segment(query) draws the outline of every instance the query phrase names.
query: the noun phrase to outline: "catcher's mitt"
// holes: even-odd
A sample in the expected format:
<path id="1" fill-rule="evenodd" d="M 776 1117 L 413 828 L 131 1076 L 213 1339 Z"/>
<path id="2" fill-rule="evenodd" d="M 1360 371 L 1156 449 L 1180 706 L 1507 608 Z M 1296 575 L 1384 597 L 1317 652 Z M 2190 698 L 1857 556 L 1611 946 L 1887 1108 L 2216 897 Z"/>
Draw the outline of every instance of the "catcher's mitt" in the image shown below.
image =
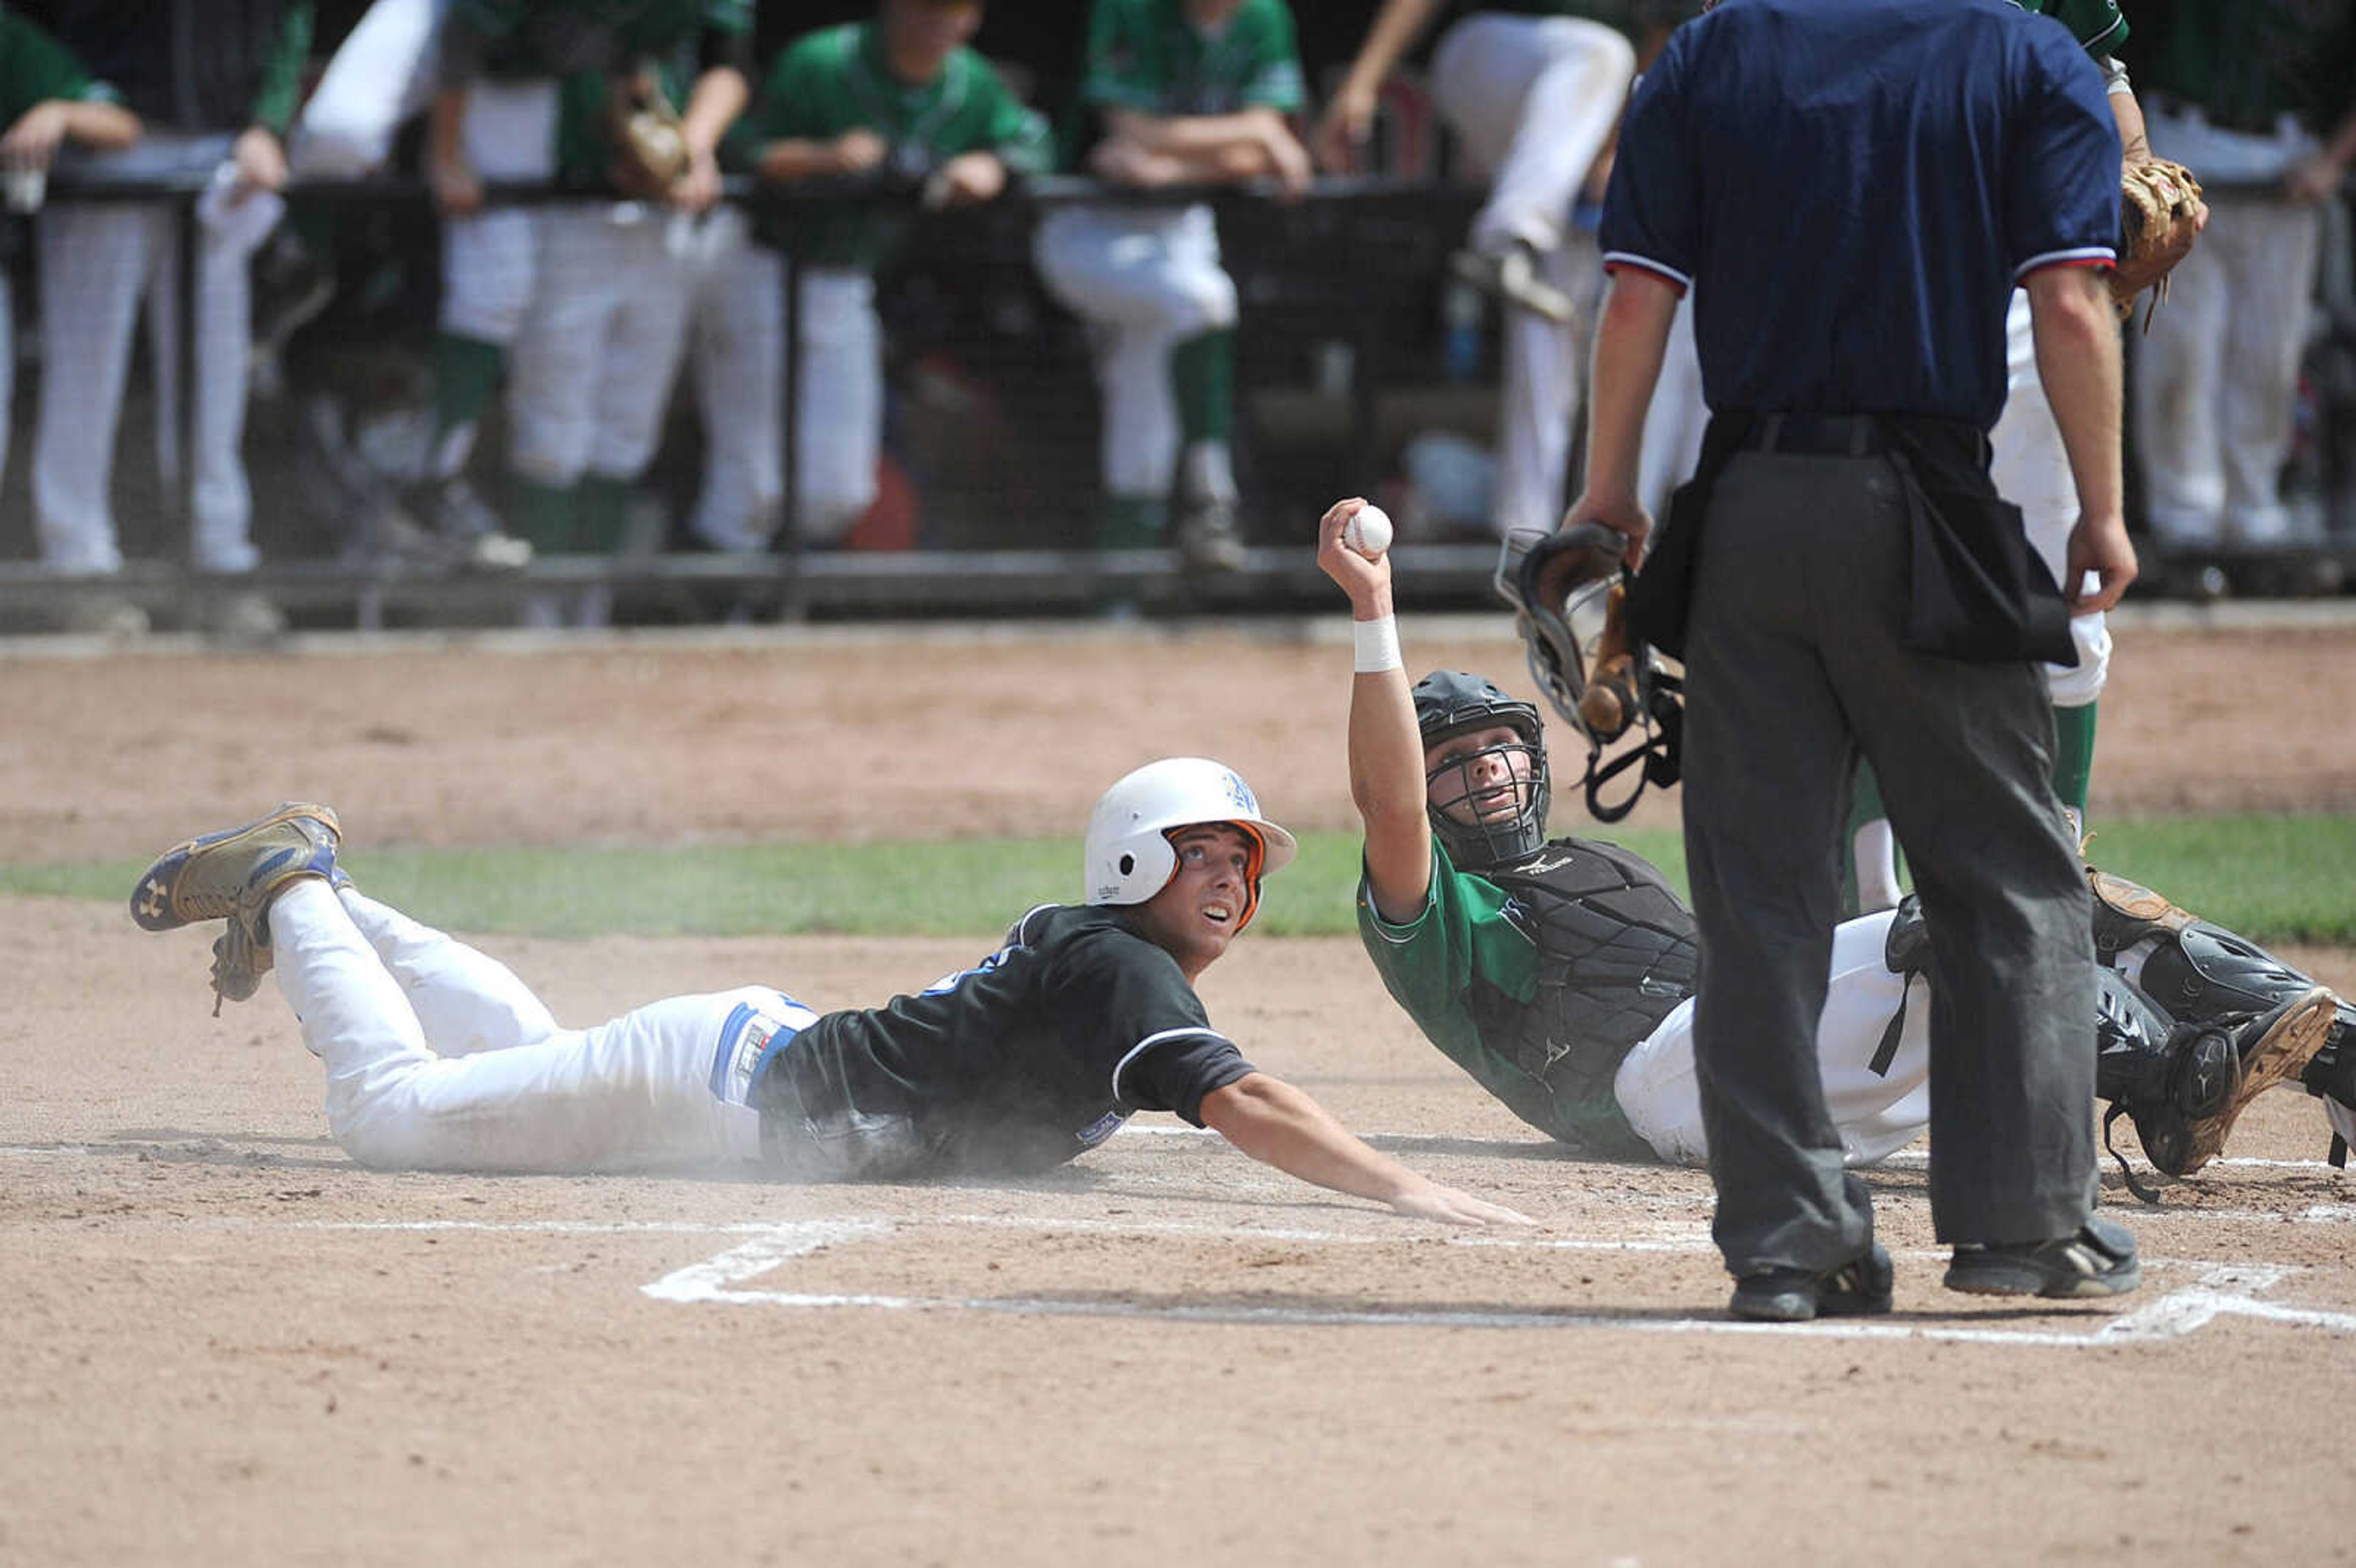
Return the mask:
<path id="1" fill-rule="evenodd" d="M 2207 215 L 2199 181 L 2186 166 L 2165 159 L 2153 159 L 2122 170 L 2121 226 L 2117 264 L 2111 276 L 2111 292 L 2122 319 L 2132 315 L 2136 296 L 2148 288 L 2155 292 L 2144 321 L 2147 332 L 2158 304 L 2166 297 L 2169 272 L 2188 254 Z"/>
<path id="2" fill-rule="evenodd" d="M 617 79 L 609 103 L 609 133 L 614 150 L 614 179 L 626 193 L 645 197 L 660 197 L 688 172 L 691 162 L 679 114 L 650 71 Z"/>
<path id="3" fill-rule="evenodd" d="M 1549 535 L 1531 545 L 1514 572 L 1516 624 L 1533 678 L 1556 711 L 1579 727 L 1590 745 L 1584 792 L 1590 813 L 1606 823 L 1624 816 L 1646 784 L 1676 784 L 1681 770 L 1681 681 L 1658 667 L 1651 650 L 1629 629 L 1624 614 L 1626 536 L 1599 524 L 1585 524 Z M 1631 766 L 1642 769 L 1633 792 L 1614 804 L 1601 800 L 1601 786 Z M 1643 743 L 1605 763 L 1601 749 L 1641 723 L 1646 731 Z"/>

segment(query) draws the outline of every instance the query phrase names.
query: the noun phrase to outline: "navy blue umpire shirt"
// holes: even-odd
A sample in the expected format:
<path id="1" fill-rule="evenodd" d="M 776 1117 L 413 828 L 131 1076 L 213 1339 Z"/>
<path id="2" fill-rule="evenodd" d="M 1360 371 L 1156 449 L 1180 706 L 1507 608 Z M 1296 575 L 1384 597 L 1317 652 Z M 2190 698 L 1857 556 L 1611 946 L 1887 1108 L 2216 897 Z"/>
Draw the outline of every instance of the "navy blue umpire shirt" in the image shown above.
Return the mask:
<path id="1" fill-rule="evenodd" d="M 2002 0 L 1730 0 L 1676 30 L 1632 97 L 1600 232 L 1607 269 L 1642 268 L 1692 292 L 1705 399 L 1711 410 L 1924 415 L 1993 426 L 2006 400 L 2005 315 L 2011 289 L 2033 271 L 2058 264 L 2109 267 L 2115 260 L 2121 145 L 2100 70 L 2062 25 Z"/>

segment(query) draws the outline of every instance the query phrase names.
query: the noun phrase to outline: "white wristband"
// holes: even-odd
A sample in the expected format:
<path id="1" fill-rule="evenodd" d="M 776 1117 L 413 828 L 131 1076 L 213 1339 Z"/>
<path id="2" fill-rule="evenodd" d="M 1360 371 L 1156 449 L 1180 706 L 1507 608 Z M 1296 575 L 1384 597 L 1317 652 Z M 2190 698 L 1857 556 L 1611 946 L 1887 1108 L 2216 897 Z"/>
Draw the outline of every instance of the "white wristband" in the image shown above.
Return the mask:
<path id="1" fill-rule="evenodd" d="M 1395 616 L 1387 614 L 1374 621 L 1353 621 L 1355 655 L 1355 670 L 1358 674 L 1376 673 L 1403 667 Z"/>

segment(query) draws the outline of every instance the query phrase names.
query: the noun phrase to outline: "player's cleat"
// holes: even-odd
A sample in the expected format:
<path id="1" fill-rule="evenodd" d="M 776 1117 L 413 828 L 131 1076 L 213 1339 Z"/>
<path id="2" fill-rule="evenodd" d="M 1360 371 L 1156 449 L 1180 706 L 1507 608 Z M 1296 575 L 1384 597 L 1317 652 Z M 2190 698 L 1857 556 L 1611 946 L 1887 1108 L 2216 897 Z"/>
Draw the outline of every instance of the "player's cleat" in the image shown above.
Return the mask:
<path id="1" fill-rule="evenodd" d="M 290 883 L 306 877 L 336 879 L 335 853 L 340 838 L 339 823 L 331 808 L 305 803 L 287 803 L 256 822 L 187 840 L 167 851 L 141 875 L 131 899 L 132 917 L 143 929 L 159 933 L 201 921 L 226 920 L 230 927 L 214 946 L 213 980 L 218 1015 L 220 999 L 243 1000 L 252 996 L 270 965 L 267 911 L 271 901 Z"/>
<path id="2" fill-rule="evenodd" d="M 2030 1295 L 2057 1300 L 2123 1295 L 2140 1285 L 2140 1264 L 2132 1233 L 2113 1222 L 2092 1217 L 2073 1234 L 2036 1243 L 1955 1245 L 1944 1280 L 1945 1288 L 1965 1293 L 2006 1296 Z"/>
<path id="3" fill-rule="evenodd" d="M 2231 1029 L 2229 1034 L 2239 1066 L 2231 1089 L 2214 1107 L 2197 1114 L 2179 1100 L 2135 1118 L 2138 1136 L 2154 1166 L 2171 1176 L 2184 1176 L 2199 1169 L 2222 1151 L 2232 1126 L 2254 1098 L 2266 1088 L 2299 1076 L 2322 1046 L 2335 1021 L 2339 1001 L 2331 991 L 2319 986 Z"/>
<path id="4" fill-rule="evenodd" d="M 145 930 L 160 933 L 198 922 L 257 913 L 284 886 L 305 876 L 330 877 L 341 830 L 334 811 L 324 805 L 288 802 L 253 823 L 187 840 L 167 851 L 141 875 L 130 901 L 134 920 Z"/>
<path id="5" fill-rule="evenodd" d="M 289 627 L 284 613 L 258 591 L 234 590 L 220 595 L 205 607 L 200 617 L 202 629 L 209 635 L 230 643 L 248 644 L 265 643 L 282 636 Z"/>
<path id="6" fill-rule="evenodd" d="M 1802 1322 L 1823 1317 L 1881 1315 L 1891 1311 L 1894 1272 L 1890 1255 L 1878 1243 L 1863 1255 L 1822 1275 L 1800 1269 L 1771 1269 L 1739 1278 L 1730 1302 L 1729 1314 L 1737 1319 L 1771 1322 Z"/>
<path id="7" fill-rule="evenodd" d="M 508 532 L 503 520 L 463 475 L 430 481 L 404 497 L 410 509 L 427 521 L 455 554 L 460 564 L 481 571 L 515 571 L 530 564 L 534 551 L 530 543 Z"/>
<path id="8" fill-rule="evenodd" d="M 1225 573 L 1241 571 L 1248 560 L 1233 503 L 1216 498 L 1190 503 L 1174 522 L 1174 545 L 1186 569 L 1200 573 Z"/>
<path id="9" fill-rule="evenodd" d="M 1575 304 L 1570 295 L 1540 277 L 1537 255 L 1526 243 L 1514 241 L 1496 251 L 1472 249 L 1456 251 L 1450 260 L 1451 271 L 1458 277 L 1503 300 L 1558 325 L 1569 325 L 1575 316 Z"/>

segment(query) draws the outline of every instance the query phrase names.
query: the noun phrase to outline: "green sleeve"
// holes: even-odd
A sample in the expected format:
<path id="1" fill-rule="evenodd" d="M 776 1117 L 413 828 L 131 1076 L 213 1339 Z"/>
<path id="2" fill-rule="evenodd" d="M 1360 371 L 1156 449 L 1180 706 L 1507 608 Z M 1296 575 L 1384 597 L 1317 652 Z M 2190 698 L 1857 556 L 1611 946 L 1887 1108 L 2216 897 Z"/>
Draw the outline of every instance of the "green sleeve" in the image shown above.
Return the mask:
<path id="1" fill-rule="evenodd" d="M 1158 86 L 1139 64 L 1145 57 L 1135 8 L 1122 0 L 1097 0 L 1091 15 L 1083 75 L 1076 98 L 1083 105 L 1110 105 L 1153 112 L 1158 103 Z"/>
<path id="2" fill-rule="evenodd" d="M 252 121 L 283 137 L 297 106 L 303 76 L 311 52 L 315 21 L 314 7 L 309 0 L 291 0 L 284 11 L 278 44 L 263 69 L 262 80 L 252 108 Z"/>
<path id="3" fill-rule="evenodd" d="M 754 24 L 754 0 L 704 0 L 702 10 L 702 25 L 723 32 L 740 35 L 752 31 Z"/>
<path id="4" fill-rule="evenodd" d="M 1299 110 L 1306 100 L 1292 16 L 1281 0 L 1268 0 L 1265 26 L 1259 30 L 1249 79 L 1243 84 L 1240 96 L 1245 104 L 1291 112 Z"/>
<path id="5" fill-rule="evenodd" d="M 37 105 L 53 100 L 117 101 L 120 96 L 107 84 L 94 82 L 73 52 L 39 26 L 10 10 L 0 9 L 0 131 Z"/>
<path id="6" fill-rule="evenodd" d="M 2129 35 L 2129 27 L 2116 0 L 2048 0 L 2045 12 L 2064 25 L 2088 53 L 2097 58 L 2115 55 Z"/>
<path id="7" fill-rule="evenodd" d="M 792 44 L 779 58 L 745 120 L 755 122 L 762 140 L 826 136 L 840 129 L 828 127 L 822 104 L 837 96 L 830 91 L 825 65 L 829 35 L 816 32 Z"/>
<path id="8" fill-rule="evenodd" d="M 1377 913 L 1363 880 L 1358 894 L 1359 925 L 1363 942 L 1394 997 L 1420 1024 L 1460 1008 L 1476 976 L 1517 999 L 1526 999 L 1535 992 L 1536 952 L 1530 942 L 1504 917 L 1509 895 L 1486 879 L 1455 869 L 1435 842 L 1430 889 L 1422 911 L 1411 921 L 1393 923 Z"/>
<path id="9" fill-rule="evenodd" d="M 1023 174 L 1043 174 L 1052 166 L 1055 150 L 1044 117 L 1017 99 L 994 69 L 977 59 L 977 84 L 986 103 L 978 146 L 995 152 L 1010 171 Z"/>

